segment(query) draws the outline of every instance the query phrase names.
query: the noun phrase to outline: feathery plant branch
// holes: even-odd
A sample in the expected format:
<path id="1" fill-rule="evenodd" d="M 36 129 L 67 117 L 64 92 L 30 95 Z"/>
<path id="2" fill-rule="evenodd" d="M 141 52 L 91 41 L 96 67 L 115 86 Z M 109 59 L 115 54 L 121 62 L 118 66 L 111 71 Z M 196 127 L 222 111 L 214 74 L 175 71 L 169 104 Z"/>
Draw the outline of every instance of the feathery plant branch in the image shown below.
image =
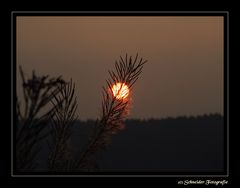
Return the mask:
<path id="1" fill-rule="evenodd" d="M 130 90 L 137 80 L 142 71 L 143 65 L 148 61 L 138 60 L 138 53 L 135 58 L 129 57 L 126 54 L 125 58 L 120 56 L 120 60 L 115 62 L 115 71 L 109 71 L 109 77 L 106 81 L 106 85 L 103 89 L 102 94 L 102 112 L 100 120 L 97 120 L 95 128 L 87 146 L 83 151 L 78 159 L 74 161 L 70 154 L 69 141 L 71 133 L 71 128 L 76 118 L 75 113 L 77 108 L 77 104 L 75 94 L 75 84 L 71 81 L 67 83 L 59 77 L 49 79 L 48 76 L 37 77 L 33 71 L 31 79 L 26 80 L 20 66 L 20 73 L 23 85 L 23 92 L 25 107 L 22 113 L 21 104 L 16 97 L 17 130 L 16 137 L 16 159 L 17 169 L 22 171 L 35 169 L 36 165 L 34 161 L 39 151 L 39 142 L 50 134 L 53 142 L 49 143 L 50 151 L 48 165 L 50 171 L 61 171 L 84 170 L 94 169 L 97 166 L 93 156 L 101 149 L 105 149 L 111 139 L 112 135 L 116 133 L 124 127 L 123 122 L 127 115 L 129 103 L 129 99 L 126 97 L 121 98 L 117 97 L 125 85 Z M 39 117 L 39 112 L 48 104 L 53 105 L 48 111 Z M 121 84 L 116 94 L 113 92 L 112 87 L 117 84 Z M 42 134 L 44 129 L 50 122 L 51 127 L 49 132 Z"/>
<path id="2" fill-rule="evenodd" d="M 79 159 L 75 165 L 75 169 L 87 170 L 92 167 L 97 166 L 93 159 L 93 154 L 95 154 L 99 149 L 103 149 L 107 146 L 111 139 L 112 135 L 121 130 L 124 126 L 123 122 L 127 114 L 129 103 L 129 99 L 127 98 L 119 99 L 116 97 L 119 93 L 124 85 L 127 85 L 130 90 L 138 79 L 142 71 L 143 65 L 148 61 L 141 58 L 138 58 L 138 53 L 134 58 L 130 57 L 126 54 L 125 58 L 120 56 L 120 60 L 115 62 L 115 71 L 108 71 L 110 77 L 106 81 L 106 85 L 103 89 L 102 96 L 102 114 L 100 120 L 97 120 L 96 125 L 93 136 L 91 138 L 89 143 Z M 113 85 L 118 84 L 116 83 L 120 83 L 120 87 L 115 95 L 112 90 Z"/>
<path id="3" fill-rule="evenodd" d="M 69 140 L 71 133 L 71 128 L 77 118 L 75 114 L 77 107 L 77 101 L 74 95 L 75 91 L 75 85 L 71 79 L 62 90 L 60 87 L 60 93 L 54 97 L 51 101 L 53 105 L 55 110 L 55 114 L 51 119 L 51 136 L 53 141 L 52 148 L 49 143 L 50 148 L 50 152 L 49 159 L 48 163 L 50 171 L 70 171 L 72 168 L 73 160 L 71 154 L 70 156 Z"/>
<path id="4" fill-rule="evenodd" d="M 25 171 L 35 169 L 36 165 L 34 161 L 39 151 L 38 143 L 49 134 L 41 135 L 43 131 L 47 126 L 51 117 L 54 115 L 56 106 L 51 108 L 41 115 L 39 113 L 45 106 L 49 104 L 52 99 L 61 91 L 60 84 L 64 89 L 65 81 L 61 77 L 55 78 L 49 78 L 49 76 L 44 76 L 40 77 L 36 76 L 34 70 L 32 73 L 32 77 L 26 81 L 23 71 L 21 65 L 19 68 L 22 81 L 22 85 L 24 98 L 24 103 L 25 105 L 24 110 L 22 113 L 20 101 L 16 97 L 16 116 L 17 120 L 16 131 L 16 169 L 19 171 Z"/>

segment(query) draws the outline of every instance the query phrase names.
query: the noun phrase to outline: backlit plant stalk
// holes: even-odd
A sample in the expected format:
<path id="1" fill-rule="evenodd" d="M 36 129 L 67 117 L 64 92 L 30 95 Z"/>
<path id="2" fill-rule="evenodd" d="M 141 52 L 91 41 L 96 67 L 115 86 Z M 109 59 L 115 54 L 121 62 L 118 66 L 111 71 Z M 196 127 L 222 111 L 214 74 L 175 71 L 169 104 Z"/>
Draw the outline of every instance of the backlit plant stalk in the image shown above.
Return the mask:
<path id="1" fill-rule="evenodd" d="M 96 163 L 94 159 L 94 155 L 97 151 L 101 149 L 105 149 L 109 143 L 113 134 L 124 128 L 124 124 L 123 122 L 127 115 L 129 103 L 129 98 L 121 99 L 116 98 L 118 93 L 114 95 L 112 90 L 113 84 L 121 83 L 121 88 L 117 91 L 120 92 L 123 84 L 127 85 L 131 91 L 132 87 L 138 79 L 142 71 L 143 66 L 147 61 L 142 59 L 138 60 L 138 53 L 134 59 L 126 54 L 125 59 L 120 56 L 120 60 L 115 62 L 115 71 L 109 71 L 110 76 L 106 81 L 106 85 L 103 89 L 102 96 L 102 113 L 100 120 L 97 120 L 94 132 L 87 147 L 77 162 L 75 167 L 76 169 L 87 170 L 92 169 L 96 167 Z"/>

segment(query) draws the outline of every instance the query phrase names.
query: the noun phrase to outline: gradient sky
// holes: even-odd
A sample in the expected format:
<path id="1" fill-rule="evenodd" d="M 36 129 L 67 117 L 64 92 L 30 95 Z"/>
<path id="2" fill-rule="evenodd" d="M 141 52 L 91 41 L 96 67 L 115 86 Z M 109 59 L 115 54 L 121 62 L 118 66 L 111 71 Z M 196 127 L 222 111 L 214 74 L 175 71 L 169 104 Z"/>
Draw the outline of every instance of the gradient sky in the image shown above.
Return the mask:
<path id="1" fill-rule="evenodd" d="M 114 68 L 114 62 L 127 53 L 134 56 L 138 52 L 141 57 L 148 60 L 139 79 L 136 83 L 131 95 L 133 102 L 129 118 L 160 118 L 169 116 L 196 115 L 207 113 L 223 113 L 223 17 L 189 17 L 169 17 L 165 16 L 151 17 L 89 17 L 85 16 L 73 17 L 29 17 L 17 16 L 17 68 L 20 64 L 27 75 L 31 77 L 31 70 L 35 69 L 38 74 L 56 76 L 62 75 L 67 80 L 71 78 L 75 81 L 78 104 L 78 114 L 80 119 L 96 118 L 100 115 L 101 95 L 101 90 L 108 75 L 108 70 Z M 17 91 L 21 101 L 23 97 L 19 92 L 21 82 L 17 71 Z"/>

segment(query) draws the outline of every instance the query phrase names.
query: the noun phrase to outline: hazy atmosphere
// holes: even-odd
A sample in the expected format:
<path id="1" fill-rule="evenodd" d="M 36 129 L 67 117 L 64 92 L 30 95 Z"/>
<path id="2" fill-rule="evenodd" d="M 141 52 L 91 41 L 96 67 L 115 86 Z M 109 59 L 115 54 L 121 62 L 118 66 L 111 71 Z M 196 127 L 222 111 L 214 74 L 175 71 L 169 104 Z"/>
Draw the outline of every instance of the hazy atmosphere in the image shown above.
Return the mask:
<path id="1" fill-rule="evenodd" d="M 108 70 L 114 69 L 114 62 L 127 53 L 134 56 L 138 53 L 140 57 L 148 60 L 138 81 L 134 86 L 131 96 L 133 105 L 128 118 L 153 118 L 174 117 L 184 115 L 196 115 L 208 113 L 223 113 L 223 17 L 168 17 L 164 16 L 154 17 L 90 17 L 84 16 L 70 17 L 31 17 L 17 16 L 17 32 L 17 67 L 21 65 L 26 75 L 30 77 L 32 69 L 36 70 L 37 75 L 63 76 L 67 81 L 71 78 L 75 81 L 78 106 L 77 115 L 83 120 L 95 118 L 100 115 L 102 85 L 105 85 L 105 79 L 109 77 Z M 17 68 L 17 89 L 18 95 L 22 101 L 21 82 Z"/>

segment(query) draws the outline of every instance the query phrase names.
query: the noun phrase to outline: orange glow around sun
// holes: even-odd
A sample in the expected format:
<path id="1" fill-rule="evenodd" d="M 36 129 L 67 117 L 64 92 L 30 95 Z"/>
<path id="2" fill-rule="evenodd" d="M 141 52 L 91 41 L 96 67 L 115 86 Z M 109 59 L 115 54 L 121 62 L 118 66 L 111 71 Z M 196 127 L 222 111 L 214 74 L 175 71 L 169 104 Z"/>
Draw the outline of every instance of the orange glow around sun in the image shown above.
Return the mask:
<path id="1" fill-rule="evenodd" d="M 113 95 L 118 99 L 124 99 L 128 97 L 129 93 L 129 89 L 127 85 L 123 83 L 117 83 L 113 85 L 112 88 Z"/>

